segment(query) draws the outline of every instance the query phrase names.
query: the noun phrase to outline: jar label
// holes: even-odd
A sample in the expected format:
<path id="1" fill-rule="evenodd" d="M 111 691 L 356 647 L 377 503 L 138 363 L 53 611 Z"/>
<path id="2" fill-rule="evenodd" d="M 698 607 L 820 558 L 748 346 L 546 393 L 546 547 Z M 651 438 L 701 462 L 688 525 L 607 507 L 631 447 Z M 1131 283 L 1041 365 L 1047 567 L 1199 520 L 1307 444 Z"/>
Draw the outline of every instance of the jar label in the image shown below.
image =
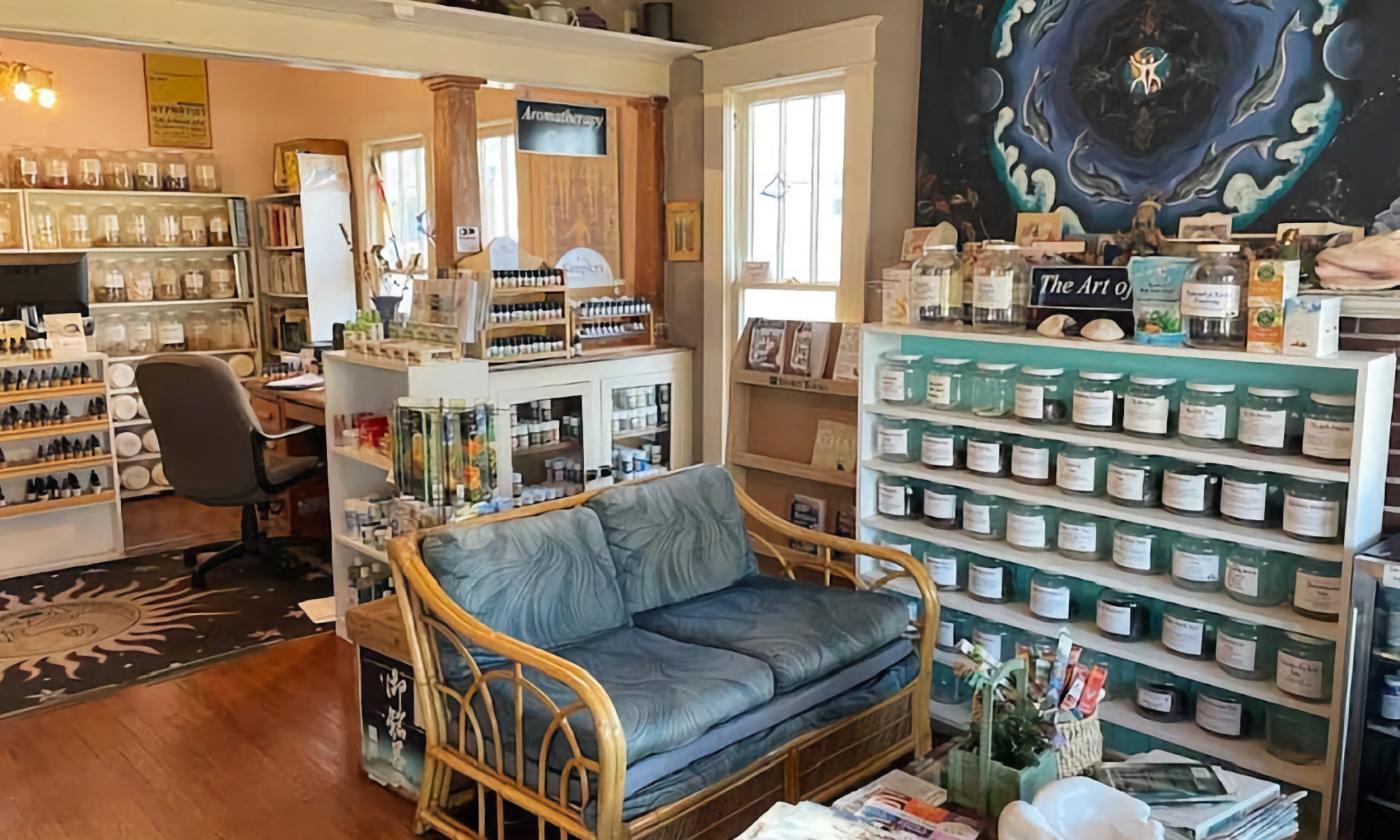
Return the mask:
<path id="1" fill-rule="evenodd" d="M 1243 707 L 1240 703 L 1220 699 L 1198 692 L 1196 702 L 1196 724 L 1206 731 L 1229 737 L 1240 737 L 1243 733 Z"/>
<path id="2" fill-rule="evenodd" d="M 1122 500 L 1139 502 L 1143 501 L 1145 490 L 1147 470 L 1139 468 L 1110 464 L 1107 473 L 1107 490 L 1110 496 Z"/>
<path id="3" fill-rule="evenodd" d="M 987 567 L 973 564 L 969 568 L 969 588 L 972 594 L 988 599 L 999 600 L 1004 597 L 1003 582 L 1003 574 L 1004 570 L 1000 567 Z"/>
<path id="4" fill-rule="evenodd" d="M 878 484 L 877 502 L 878 512 L 885 515 L 901 517 L 908 516 L 909 512 L 908 508 L 907 487 L 896 485 Z"/>
<path id="5" fill-rule="evenodd" d="M 1226 406 L 1220 405 L 1211 406 L 1183 403 L 1180 408 L 1179 421 L 1179 433 L 1184 436 L 1213 440 L 1223 440 L 1226 436 L 1227 419 L 1228 411 Z"/>
<path id="6" fill-rule="evenodd" d="M 1046 524 L 1045 517 L 1041 514 L 1026 515 L 1010 511 L 1007 516 L 1007 530 L 1006 539 L 1009 544 L 1020 548 L 1039 549 L 1046 547 Z"/>
<path id="7" fill-rule="evenodd" d="M 925 489 L 923 499 L 923 512 L 925 517 L 932 519 L 950 521 L 956 519 L 957 498 L 956 494 L 944 493 Z"/>
<path id="8" fill-rule="evenodd" d="M 1097 458 L 1093 457 L 1077 458 L 1060 454 L 1057 459 L 1057 486 L 1063 489 L 1082 492 L 1092 492 L 1095 488 L 1095 470 Z"/>
<path id="9" fill-rule="evenodd" d="M 1070 616 L 1070 609 L 1071 597 L 1069 588 L 1061 586 L 1046 586 L 1036 582 L 1032 582 L 1029 608 L 1032 614 L 1044 619 L 1067 621 Z"/>
<path id="10" fill-rule="evenodd" d="M 158 164 L 152 161 L 138 162 L 137 169 L 139 175 L 146 178 L 154 178 L 158 177 Z"/>
<path id="11" fill-rule="evenodd" d="M 128 338 L 134 344 L 138 343 L 144 345 L 149 343 L 153 338 L 153 331 L 151 322 L 149 320 L 133 319 L 128 322 Z"/>
<path id="12" fill-rule="evenodd" d="M 956 588 L 958 584 L 958 571 L 956 558 L 950 557 L 937 557 L 929 555 L 925 557 L 926 566 L 935 585 L 939 588 Z"/>
<path id="13" fill-rule="evenodd" d="M 1157 713 L 1169 714 L 1176 711 L 1176 695 L 1171 692 L 1162 691 L 1140 686 L 1137 689 L 1137 704 L 1140 708 Z"/>
<path id="14" fill-rule="evenodd" d="M 207 230 L 205 220 L 202 215 L 193 214 L 181 216 L 180 223 L 182 230 L 188 233 L 203 233 Z"/>
<path id="15" fill-rule="evenodd" d="M 1335 537 L 1340 533 L 1341 503 L 1337 501 L 1306 499 L 1289 494 L 1285 497 L 1283 517 L 1283 530 L 1289 533 L 1308 537 L 1329 538 Z"/>
<path id="16" fill-rule="evenodd" d="M 1341 608 L 1341 585 L 1340 578 L 1314 575 L 1300 570 L 1295 575 L 1294 607 L 1314 613 L 1330 615 L 1339 615 Z"/>
<path id="17" fill-rule="evenodd" d="M 1258 567 L 1241 564 L 1232 558 L 1227 561 L 1225 580 L 1225 587 L 1229 592 L 1246 597 L 1255 598 L 1259 597 L 1259 577 L 1260 571 Z"/>
<path id="18" fill-rule="evenodd" d="M 1012 448 L 1012 475 L 1025 479 L 1038 480 L 1048 480 L 1050 469 L 1050 450 L 1046 448 L 1039 448 L 1017 445 Z"/>
<path id="19" fill-rule="evenodd" d="M 1002 634 L 980 630 L 976 630 L 973 635 L 973 643 L 982 648 L 986 658 L 992 661 L 1000 662 L 1002 658 Z"/>
<path id="20" fill-rule="evenodd" d="M 1015 272 L 1011 269 L 1001 271 L 978 271 L 973 274 L 973 304 L 975 308 L 1009 310 L 1012 304 Z"/>
<path id="21" fill-rule="evenodd" d="M 1154 539 L 1150 536 L 1133 535 L 1115 531 L 1113 547 L 1113 560 L 1116 566 L 1137 571 L 1150 571 L 1152 567 L 1152 552 Z"/>
<path id="22" fill-rule="evenodd" d="M 932 405 L 940 407 L 947 407 L 953 405 L 952 382 L 952 376 L 941 373 L 930 373 L 927 378 L 927 401 Z"/>
<path id="23" fill-rule="evenodd" d="M 1118 636 L 1130 636 L 1132 632 L 1132 607 L 1114 605 L 1100 600 L 1097 606 L 1097 617 L 1096 622 L 1099 629 L 1105 633 Z"/>
<path id="24" fill-rule="evenodd" d="M 1039 385 L 1022 383 L 1018 383 L 1015 387 L 1014 413 L 1019 418 L 1034 420 L 1042 420 L 1044 413 L 1044 398 L 1045 388 Z"/>
<path id="25" fill-rule="evenodd" d="M 1269 410 L 1250 408 L 1241 408 L 1239 418 L 1238 440 L 1242 443 L 1255 446 L 1274 449 L 1284 449 L 1286 442 L 1287 410 Z"/>
<path id="26" fill-rule="evenodd" d="M 157 334 L 159 343 L 163 346 L 178 345 L 185 343 L 184 327 L 182 322 L 175 322 L 173 323 L 163 323 L 158 326 Z"/>
<path id="27" fill-rule="evenodd" d="M 1204 652 L 1204 644 L 1205 622 L 1200 620 L 1188 619 L 1166 614 L 1163 618 L 1162 635 L 1163 645 L 1170 650 L 1184 655 L 1199 656 Z"/>
<path id="28" fill-rule="evenodd" d="M 1212 283 L 1189 282 L 1182 284 L 1181 301 L 1181 311 L 1183 315 L 1193 317 L 1234 319 L 1240 316 L 1240 289 L 1239 285 Z"/>
<path id="29" fill-rule="evenodd" d="M 950 436 L 937 436 L 925 433 L 921 441 L 921 461 L 924 465 L 939 467 L 950 467 L 955 465 L 955 455 L 954 438 Z"/>
<path id="30" fill-rule="evenodd" d="M 917 272 L 912 275 L 910 286 L 910 309 L 916 313 L 925 308 L 939 308 L 941 298 L 944 279 L 949 273 L 946 269 L 925 274 Z"/>
<path id="31" fill-rule="evenodd" d="M 877 432 L 877 450 L 879 455 L 885 455 L 908 456 L 908 429 L 879 428 Z"/>
<path id="32" fill-rule="evenodd" d="M 20 170 L 21 174 L 27 177 L 32 177 L 37 175 L 38 171 L 38 164 L 37 159 L 29 158 L 20 158 Z"/>
<path id="33" fill-rule="evenodd" d="M 1164 475 L 1163 490 L 1163 504 L 1167 507 L 1196 512 L 1205 510 L 1205 490 L 1207 482 L 1207 475 L 1188 475 L 1169 472 Z"/>
<path id="34" fill-rule="evenodd" d="M 877 385 L 878 397 L 883 400 L 901 402 L 907 399 L 905 384 L 905 374 L 902 370 L 886 367 L 880 370 Z"/>
<path id="35" fill-rule="evenodd" d="M 1216 661 L 1220 664 L 1238 671 L 1252 674 L 1256 669 L 1256 664 L 1258 643 L 1253 640 L 1242 639 L 1227 635 L 1223 632 L 1218 635 L 1216 651 Z"/>
<path id="36" fill-rule="evenodd" d="M 1219 555 L 1190 552 L 1173 546 L 1172 557 L 1172 576 L 1183 580 L 1200 583 L 1212 583 L 1220 580 L 1220 560 Z"/>
<path id="37" fill-rule="evenodd" d="M 1276 683 L 1279 689 L 1293 695 L 1316 700 L 1320 700 L 1326 697 L 1323 676 L 1323 662 L 1316 660 L 1299 657 L 1280 649 L 1277 659 L 1277 672 Z"/>
<path id="38" fill-rule="evenodd" d="M 956 637 L 955 622 L 944 620 L 940 620 L 936 645 L 941 648 L 948 649 L 956 647 Z"/>
<path id="39" fill-rule="evenodd" d="M 1220 500 L 1221 514 L 1235 519 L 1252 522 L 1263 522 L 1266 518 L 1266 507 L 1268 491 L 1267 483 L 1247 483 L 1227 478 L 1222 481 Z"/>
<path id="40" fill-rule="evenodd" d="M 1124 419 L 1124 428 L 1130 431 L 1146 434 L 1164 435 L 1168 433 L 1169 409 L 1169 400 L 1166 396 L 1146 397 L 1129 395 L 1125 398 Z"/>
<path id="41" fill-rule="evenodd" d="M 1058 525 L 1057 543 L 1060 550 L 1081 553 L 1093 553 L 1097 551 L 1097 541 L 1098 527 L 1091 523 L 1074 523 L 1062 521 Z"/>
<path id="42" fill-rule="evenodd" d="M 1351 458 L 1353 423 L 1349 421 L 1340 421 L 1310 418 L 1305 418 L 1302 447 L 1303 455 L 1331 460 L 1342 460 Z"/>
<path id="43" fill-rule="evenodd" d="M 963 507 L 963 527 L 966 531 L 977 534 L 990 534 L 992 530 L 990 510 L 989 506 L 964 502 Z"/>
<path id="44" fill-rule="evenodd" d="M 968 440 L 966 452 L 968 471 L 994 474 L 1000 472 L 1002 468 L 1001 459 L 1001 444 Z"/>
<path id="45" fill-rule="evenodd" d="M 1114 417 L 1114 404 L 1116 397 L 1112 391 L 1089 391 L 1075 390 L 1072 403 L 1072 418 L 1074 423 L 1081 425 L 1108 428 L 1112 428 Z"/>

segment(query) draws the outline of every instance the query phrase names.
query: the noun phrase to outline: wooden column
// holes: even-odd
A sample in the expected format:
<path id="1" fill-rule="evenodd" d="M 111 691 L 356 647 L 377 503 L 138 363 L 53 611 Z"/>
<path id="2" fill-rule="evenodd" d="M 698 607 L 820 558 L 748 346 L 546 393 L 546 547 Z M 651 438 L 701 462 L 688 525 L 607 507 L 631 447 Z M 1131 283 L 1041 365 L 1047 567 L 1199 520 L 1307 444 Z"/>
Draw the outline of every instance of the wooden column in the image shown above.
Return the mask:
<path id="1" fill-rule="evenodd" d="M 434 116 L 432 146 L 433 166 L 433 198 L 432 227 L 435 261 L 434 271 L 452 268 L 464 257 L 473 253 L 457 251 L 456 227 L 473 225 L 479 229 L 481 224 L 481 194 L 479 180 L 477 114 L 477 91 L 487 82 L 483 78 L 455 76 L 431 76 L 423 81 L 434 97 Z"/>
<path id="2" fill-rule="evenodd" d="M 664 240 L 665 114 L 668 99 L 664 97 L 628 100 L 629 107 L 636 112 L 635 179 L 635 193 L 630 206 L 633 250 L 631 270 L 635 293 L 644 296 L 653 303 L 657 323 L 664 323 L 665 244 Z"/>

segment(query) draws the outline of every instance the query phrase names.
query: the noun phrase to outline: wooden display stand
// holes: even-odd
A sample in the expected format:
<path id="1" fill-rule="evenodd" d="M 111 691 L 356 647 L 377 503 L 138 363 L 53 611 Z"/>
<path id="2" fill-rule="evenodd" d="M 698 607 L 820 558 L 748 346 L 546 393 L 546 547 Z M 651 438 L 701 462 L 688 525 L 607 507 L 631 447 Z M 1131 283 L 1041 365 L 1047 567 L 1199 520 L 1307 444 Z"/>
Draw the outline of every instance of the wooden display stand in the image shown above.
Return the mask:
<path id="1" fill-rule="evenodd" d="M 492 247 L 459 261 L 458 269 L 473 272 L 478 277 L 485 295 L 484 309 L 488 313 L 500 305 L 550 302 L 562 309 L 562 317 L 541 320 L 493 323 L 488 318 L 476 341 L 464 344 L 465 356 L 498 364 L 565 358 L 569 355 L 568 345 L 572 335 L 571 311 L 565 286 L 505 288 L 495 288 L 492 271 L 519 271 L 546 270 L 551 268 L 545 260 L 518 250 L 518 261 L 515 267 L 501 268 L 492 266 Z M 491 358 L 489 349 L 494 339 L 542 332 L 547 335 L 563 337 L 565 350 L 502 358 Z"/>

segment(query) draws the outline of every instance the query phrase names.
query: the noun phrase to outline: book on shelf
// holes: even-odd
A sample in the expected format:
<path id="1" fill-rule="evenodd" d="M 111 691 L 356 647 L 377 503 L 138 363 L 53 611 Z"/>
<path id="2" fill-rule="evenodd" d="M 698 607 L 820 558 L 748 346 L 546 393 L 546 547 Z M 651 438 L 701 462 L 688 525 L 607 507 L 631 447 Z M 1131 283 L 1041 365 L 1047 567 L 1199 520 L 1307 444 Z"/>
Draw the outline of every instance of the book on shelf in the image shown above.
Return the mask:
<path id="1" fill-rule="evenodd" d="M 264 238 L 264 245 L 271 248 L 298 247 L 302 246 L 302 211 L 299 203 L 289 204 L 278 202 L 264 204 L 262 210 Z"/>
<path id="2" fill-rule="evenodd" d="M 1204 764 L 1181 762 L 1134 761 L 1102 763 L 1097 773 L 1098 780 L 1149 805 L 1171 805 L 1228 802 L 1233 798 L 1221 778 L 1216 768 Z"/>
<path id="3" fill-rule="evenodd" d="M 794 524 L 807 529 L 817 531 L 825 531 L 826 513 L 826 500 L 817 497 L 799 494 L 793 494 L 789 510 L 789 520 Z M 817 545 L 806 541 L 791 538 L 788 545 L 794 550 L 813 555 L 817 554 Z"/>

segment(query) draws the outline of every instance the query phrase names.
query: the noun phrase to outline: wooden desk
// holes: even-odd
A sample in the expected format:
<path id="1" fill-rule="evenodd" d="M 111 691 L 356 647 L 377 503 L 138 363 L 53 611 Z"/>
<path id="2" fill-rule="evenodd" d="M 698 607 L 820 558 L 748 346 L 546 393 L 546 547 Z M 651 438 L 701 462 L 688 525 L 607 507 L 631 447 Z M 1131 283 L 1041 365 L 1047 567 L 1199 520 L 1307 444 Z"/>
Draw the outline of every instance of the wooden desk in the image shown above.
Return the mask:
<path id="1" fill-rule="evenodd" d="M 265 383 L 251 382 L 245 386 L 249 389 L 253 410 L 268 432 L 276 433 L 299 424 L 325 425 L 325 388 L 305 390 L 283 390 L 270 388 Z"/>

